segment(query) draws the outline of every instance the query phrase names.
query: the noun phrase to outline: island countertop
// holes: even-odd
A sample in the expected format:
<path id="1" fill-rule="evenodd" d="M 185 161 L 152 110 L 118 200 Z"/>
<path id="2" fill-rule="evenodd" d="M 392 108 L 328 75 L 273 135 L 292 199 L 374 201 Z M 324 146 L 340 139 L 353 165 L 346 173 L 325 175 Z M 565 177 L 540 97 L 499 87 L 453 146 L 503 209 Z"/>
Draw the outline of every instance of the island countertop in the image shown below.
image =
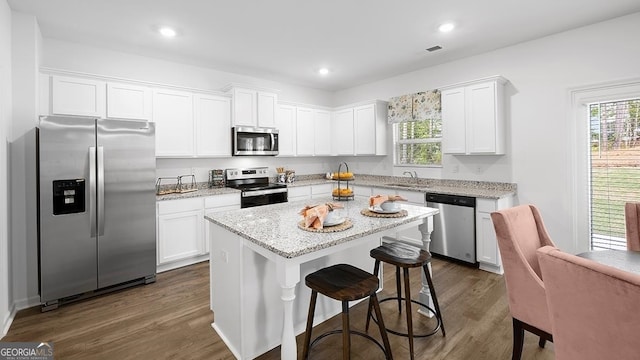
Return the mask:
<path id="1" fill-rule="evenodd" d="M 354 226 L 344 231 L 325 233 L 310 232 L 299 228 L 298 224 L 303 218 L 298 212 L 307 205 L 334 202 L 331 197 L 310 200 L 305 200 L 271 205 L 267 207 L 257 207 L 210 214 L 204 218 L 264 248 L 285 258 L 293 258 L 375 233 L 400 226 L 438 213 L 437 209 L 406 204 L 400 201 L 401 208 L 407 210 L 408 215 L 400 218 L 383 218 L 366 216 L 361 214 L 361 210 L 368 208 L 368 199 L 358 199 L 340 202 L 345 208 L 335 210 L 340 217 L 349 218 Z"/>

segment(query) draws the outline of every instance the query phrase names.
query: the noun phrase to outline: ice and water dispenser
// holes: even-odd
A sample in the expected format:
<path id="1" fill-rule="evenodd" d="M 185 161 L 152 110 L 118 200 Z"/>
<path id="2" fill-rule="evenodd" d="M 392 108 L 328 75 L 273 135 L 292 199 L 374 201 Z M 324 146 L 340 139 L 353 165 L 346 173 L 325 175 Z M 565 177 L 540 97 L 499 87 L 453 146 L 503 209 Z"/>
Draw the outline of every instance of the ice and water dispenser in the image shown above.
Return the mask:
<path id="1" fill-rule="evenodd" d="M 57 215 L 77 213 L 81 213 L 85 211 L 85 179 L 70 179 L 66 180 L 53 180 L 53 214 Z"/>

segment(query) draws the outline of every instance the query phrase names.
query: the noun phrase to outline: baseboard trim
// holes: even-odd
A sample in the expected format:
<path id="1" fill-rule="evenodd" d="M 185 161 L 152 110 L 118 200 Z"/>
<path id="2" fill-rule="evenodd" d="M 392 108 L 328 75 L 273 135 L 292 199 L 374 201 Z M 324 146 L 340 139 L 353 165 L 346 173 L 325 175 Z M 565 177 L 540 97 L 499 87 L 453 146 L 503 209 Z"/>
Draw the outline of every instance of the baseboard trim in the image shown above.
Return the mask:
<path id="1" fill-rule="evenodd" d="M 2 335 L 1 333 L 0 339 L 4 338 L 8 332 L 9 329 L 17 312 L 16 308 L 12 305 L 9 310 L 8 314 L 7 315 L 3 320 L 2 325 Z"/>
<path id="2" fill-rule="evenodd" d="M 178 260 L 170 263 L 162 264 L 157 266 L 157 273 L 161 273 L 167 271 L 194 264 L 201 262 L 208 261 L 209 259 L 209 254 L 206 254 L 186 259 Z"/>
<path id="3" fill-rule="evenodd" d="M 21 299 L 17 301 L 14 302 L 14 307 L 16 310 L 16 312 L 25 309 L 36 306 L 38 306 L 41 304 L 39 295 L 38 295 L 25 299 Z"/>

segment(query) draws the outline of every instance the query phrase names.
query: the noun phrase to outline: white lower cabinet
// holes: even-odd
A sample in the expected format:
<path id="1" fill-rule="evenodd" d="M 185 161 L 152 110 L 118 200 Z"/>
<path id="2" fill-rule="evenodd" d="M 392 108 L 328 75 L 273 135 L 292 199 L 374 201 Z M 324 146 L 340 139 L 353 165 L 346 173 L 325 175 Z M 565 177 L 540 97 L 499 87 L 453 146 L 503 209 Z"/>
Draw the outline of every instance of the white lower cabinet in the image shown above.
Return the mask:
<path id="1" fill-rule="evenodd" d="M 491 217 L 491 212 L 507 208 L 513 206 L 513 197 L 507 197 L 498 199 L 488 199 L 478 198 L 476 202 L 476 259 L 479 263 L 480 269 L 495 273 L 502 274 L 503 272 L 495 231 Z"/>
<path id="2" fill-rule="evenodd" d="M 208 227 L 204 218 L 205 214 L 238 209 L 240 208 L 240 193 L 233 193 L 204 197 L 199 197 L 186 199 L 157 201 L 157 271 L 161 272 L 207 260 L 209 250 Z"/>
<path id="3" fill-rule="evenodd" d="M 311 187 L 309 186 L 298 186 L 294 187 L 289 187 L 288 190 L 288 202 L 306 199 L 311 199 Z"/>
<path id="4" fill-rule="evenodd" d="M 205 214 L 208 214 L 233 210 L 240 209 L 240 194 L 225 194 L 223 195 L 219 195 L 207 197 L 204 200 L 204 208 Z M 205 252 L 208 253 L 210 252 L 210 245 L 209 230 L 208 221 L 205 220 L 204 223 L 205 245 Z"/>
<path id="5" fill-rule="evenodd" d="M 371 187 L 367 186 L 359 185 L 354 185 L 350 186 L 352 187 L 354 193 L 354 197 L 357 198 L 364 199 L 368 199 L 371 195 L 372 191 Z"/>
<path id="6" fill-rule="evenodd" d="M 157 237 L 157 261 L 159 266 L 165 264 L 194 257 L 205 253 L 203 228 L 204 218 L 203 202 L 201 198 L 190 198 L 192 199 L 170 200 L 158 202 L 157 207 Z"/>
<path id="7" fill-rule="evenodd" d="M 317 198 L 328 197 L 332 195 L 333 185 L 334 184 L 328 183 L 326 184 L 312 185 L 311 188 L 311 198 Z"/>

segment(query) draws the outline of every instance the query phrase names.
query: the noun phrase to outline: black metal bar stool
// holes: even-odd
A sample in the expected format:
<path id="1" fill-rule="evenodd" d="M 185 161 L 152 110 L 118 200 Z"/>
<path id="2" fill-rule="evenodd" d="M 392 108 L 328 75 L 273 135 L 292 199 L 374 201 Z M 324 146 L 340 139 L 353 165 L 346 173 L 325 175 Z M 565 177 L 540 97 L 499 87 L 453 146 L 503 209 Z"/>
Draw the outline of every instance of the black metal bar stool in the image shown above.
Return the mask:
<path id="1" fill-rule="evenodd" d="M 408 337 L 410 350 L 411 359 L 414 359 L 414 348 L 413 337 L 425 337 L 433 335 L 440 330 L 445 337 L 445 331 L 441 313 L 433 284 L 428 267 L 432 256 L 429 252 L 417 247 L 398 242 L 392 242 L 386 243 L 370 251 L 370 256 L 374 258 L 375 262 L 373 274 L 377 275 L 379 270 L 381 261 L 396 266 L 396 284 L 397 296 L 381 299 L 380 303 L 393 300 L 397 300 L 398 304 L 398 310 L 401 314 L 402 310 L 401 304 L 404 299 L 406 306 L 406 317 L 408 333 L 403 333 L 393 330 L 387 330 L 388 332 L 396 335 Z M 410 287 L 409 268 L 414 268 L 417 267 L 422 267 L 428 283 L 435 310 L 425 304 L 411 298 Z M 412 302 L 420 305 L 426 308 L 430 311 L 435 314 L 437 323 L 433 330 L 425 334 L 414 334 L 411 307 Z M 400 267 L 403 269 L 403 273 L 405 292 L 405 296 L 401 297 Z M 367 315 L 366 327 L 367 331 L 372 317 L 371 308 L 373 304 L 370 303 Z"/>
<path id="2" fill-rule="evenodd" d="M 338 264 L 317 271 L 306 276 L 305 281 L 307 286 L 312 289 L 303 350 L 303 359 L 308 358 L 310 348 L 318 341 L 325 337 L 333 334 L 342 333 L 343 343 L 343 359 L 349 359 L 351 343 L 350 334 L 355 334 L 371 340 L 384 352 L 387 359 L 393 359 L 390 346 L 376 294 L 380 282 L 377 277 L 367 272 L 347 264 Z M 310 344 L 316 302 L 318 293 L 342 302 L 342 329 L 327 332 L 319 336 Z M 372 306 L 375 310 L 380 332 L 384 346 L 366 333 L 350 330 L 349 321 L 349 309 L 348 302 L 361 299 L 369 296 L 369 311 Z"/>

